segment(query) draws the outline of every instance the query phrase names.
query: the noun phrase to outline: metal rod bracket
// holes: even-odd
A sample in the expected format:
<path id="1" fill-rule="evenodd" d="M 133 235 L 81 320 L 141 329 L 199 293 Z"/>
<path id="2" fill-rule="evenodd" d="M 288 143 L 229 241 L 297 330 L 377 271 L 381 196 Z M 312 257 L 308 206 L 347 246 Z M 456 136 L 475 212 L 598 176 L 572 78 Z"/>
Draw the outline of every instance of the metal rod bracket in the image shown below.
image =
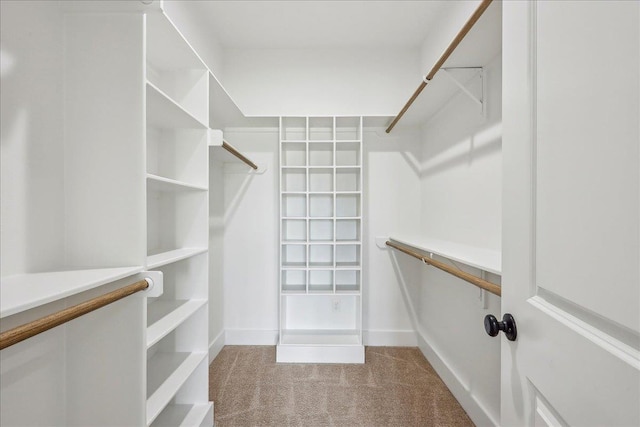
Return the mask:
<path id="1" fill-rule="evenodd" d="M 446 76 L 464 93 L 475 103 L 481 108 L 481 113 L 484 118 L 486 113 L 485 92 L 484 69 L 483 67 L 466 67 L 462 68 L 452 67 L 446 68 L 441 68 L 441 70 L 445 76 Z M 449 70 L 464 69 L 476 70 L 478 71 L 477 75 L 481 82 L 481 92 L 479 97 L 473 93 Z M 472 79 L 476 77 L 474 76 Z"/>

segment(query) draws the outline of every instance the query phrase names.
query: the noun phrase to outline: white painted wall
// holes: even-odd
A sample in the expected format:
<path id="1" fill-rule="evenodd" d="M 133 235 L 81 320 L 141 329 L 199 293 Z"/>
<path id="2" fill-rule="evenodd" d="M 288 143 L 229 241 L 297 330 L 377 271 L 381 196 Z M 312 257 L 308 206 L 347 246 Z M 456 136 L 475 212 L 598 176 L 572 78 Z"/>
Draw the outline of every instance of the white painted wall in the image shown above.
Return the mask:
<path id="1" fill-rule="evenodd" d="M 347 115 L 391 116 L 397 113 L 420 81 L 419 54 L 418 49 L 229 49 L 224 51 L 223 84 L 245 114 L 258 116 Z"/>
<path id="2" fill-rule="evenodd" d="M 375 236 L 386 237 L 393 233 L 411 235 L 419 229 L 420 217 L 420 182 L 419 173 L 420 151 L 420 134 L 419 130 L 399 132 L 389 135 L 382 129 L 364 131 L 364 161 L 365 167 L 363 259 L 364 265 L 364 281 L 363 292 L 364 296 L 363 327 L 365 331 L 365 345 L 392 345 L 413 346 L 417 344 L 414 326 L 405 297 L 412 295 L 413 287 L 419 280 L 420 266 L 403 259 L 397 264 L 393 262 L 391 251 L 376 247 Z"/>
<path id="3" fill-rule="evenodd" d="M 478 107 L 461 92 L 423 126 L 423 156 L 421 176 L 422 236 L 452 241 L 474 247 L 501 250 L 501 134 L 501 57 L 497 57 L 486 67 L 488 113 L 485 120 L 480 116 Z M 498 424 L 500 419 L 500 341 L 487 336 L 482 325 L 485 314 L 500 315 L 500 298 L 488 295 L 488 309 L 482 308 L 479 289 L 459 279 L 433 268 L 422 268 L 421 291 L 417 310 L 424 341 L 420 344 L 423 351 L 472 418 L 479 425 Z M 464 268 L 473 274 L 480 275 L 480 271 L 470 268 Z M 499 283 L 499 277 L 491 275 L 488 280 Z"/>
<path id="4" fill-rule="evenodd" d="M 479 0 L 466 0 L 462 1 L 447 1 L 448 7 L 440 11 L 440 16 L 433 20 L 428 36 L 423 42 L 420 54 L 420 65 L 422 72 L 422 76 L 426 75 L 431 69 L 466 22 L 480 3 Z"/>
<path id="5" fill-rule="evenodd" d="M 274 129 L 227 130 L 224 135 L 226 140 L 242 152 L 261 168 L 266 168 L 265 174 L 248 174 L 249 168 L 237 162 L 226 164 L 224 178 L 224 323 L 226 333 L 226 344 L 275 344 L 278 326 L 278 226 L 278 131 Z"/>
<path id="6" fill-rule="evenodd" d="M 276 129 L 235 129 L 225 131 L 225 138 L 261 167 L 266 167 L 266 173 L 259 175 L 246 175 L 247 167 L 227 164 L 224 177 L 225 198 L 224 231 L 224 323 L 227 344 L 276 344 L 278 324 L 278 190 L 278 137 Z M 380 250 L 375 245 L 375 236 L 386 236 L 393 230 L 408 233 L 419 229 L 420 185 L 418 172 L 420 144 L 420 132 L 389 136 L 380 129 L 364 131 L 365 192 L 363 256 L 364 267 L 363 280 L 364 303 L 363 324 L 365 331 L 365 345 L 417 345 L 411 318 L 408 314 L 399 283 L 399 274 L 389 260 L 389 251 Z M 415 266 L 403 264 L 402 275 L 413 283 L 417 283 L 420 269 Z"/>
<path id="7" fill-rule="evenodd" d="M 223 49 L 218 41 L 207 29 L 210 23 L 205 20 L 205 16 L 198 13 L 198 9 L 193 7 L 195 2 L 180 0 L 163 0 L 163 9 L 167 15 L 191 45 L 211 71 L 215 74 L 218 79 L 222 78 L 224 55 Z"/>
<path id="8" fill-rule="evenodd" d="M 60 196 L 64 188 L 63 94 L 63 41 L 64 25 L 59 3 L 47 1 L 34 2 L 2 1 L 0 5 L 1 69 L 0 74 L 1 98 L 0 115 L 1 153 L 1 202 L 0 215 L 2 235 L 1 275 L 50 270 L 64 264 L 64 200 Z"/>

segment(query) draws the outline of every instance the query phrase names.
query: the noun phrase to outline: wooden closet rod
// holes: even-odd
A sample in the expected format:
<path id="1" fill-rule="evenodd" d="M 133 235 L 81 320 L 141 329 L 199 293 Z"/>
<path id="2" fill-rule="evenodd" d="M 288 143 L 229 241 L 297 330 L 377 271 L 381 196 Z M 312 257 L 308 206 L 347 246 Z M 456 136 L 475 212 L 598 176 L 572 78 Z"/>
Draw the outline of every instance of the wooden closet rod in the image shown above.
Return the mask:
<path id="1" fill-rule="evenodd" d="M 232 146 L 225 141 L 223 139 L 223 142 L 222 147 L 228 151 L 230 153 L 255 170 L 259 169 L 258 168 L 253 162 L 243 155 Z"/>
<path id="2" fill-rule="evenodd" d="M 145 289 L 149 288 L 149 283 L 144 279 L 103 295 L 96 297 L 85 302 L 62 310 L 25 324 L 6 331 L 0 334 L 0 350 L 13 345 L 27 339 L 86 314 Z"/>
<path id="3" fill-rule="evenodd" d="M 386 133 L 390 133 L 400 119 L 406 112 L 427 85 L 427 83 L 431 80 L 467 34 L 489 6 L 492 0 L 482 0 L 480 4 L 452 41 L 433 67 L 401 110 L 391 123 L 386 130 Z"/>
<path id="4" fill-rule="evenodd" d="M 391 247 L 416 258 L 426 263 L 442 270 L 487 291 L 499 296 L 501 296 L 501 286 L 452 267 L 439 261 L 432 259 L 410 249 L 387 240 L 386 245 Z"/>

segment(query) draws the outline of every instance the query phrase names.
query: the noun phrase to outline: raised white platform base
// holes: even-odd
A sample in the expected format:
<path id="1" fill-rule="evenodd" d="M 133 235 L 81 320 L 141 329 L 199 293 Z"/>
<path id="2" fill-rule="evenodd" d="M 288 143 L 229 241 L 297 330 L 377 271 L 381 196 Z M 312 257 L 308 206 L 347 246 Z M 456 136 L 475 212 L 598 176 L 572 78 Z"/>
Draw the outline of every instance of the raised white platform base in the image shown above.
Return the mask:
<path id="1" fill-rule="evenodd" d="M 364 363 L 364 346 L 358 333 L 354 330 L 328 330 L 322 331 L 310 330 L 284 330 L 276 349 L 276 363 Z"/>
<path id="2" fill-rule="evenodd" d="M 364 363 L 365 355 L 365 350 L 363 345 L 295 345 L 279 344 L 276 348 L 276 363 L 347 363 L 360 364 Z"/>

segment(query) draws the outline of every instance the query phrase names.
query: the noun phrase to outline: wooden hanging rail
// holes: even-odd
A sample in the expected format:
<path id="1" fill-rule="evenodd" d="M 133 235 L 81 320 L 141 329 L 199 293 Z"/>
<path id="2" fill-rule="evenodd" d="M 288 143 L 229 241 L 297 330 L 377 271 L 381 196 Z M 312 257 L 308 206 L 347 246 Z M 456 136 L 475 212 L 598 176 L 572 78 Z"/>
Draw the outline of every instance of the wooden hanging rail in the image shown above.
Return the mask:
<path id="1" fill-rule="evenodd" d="M 6 331 L 0 334 L 0 350 L 8 347 L 20 342 L 93 311 L 138 292 L 146 289 L 150 286 L 148 281 L 144 279 L 103 295 L 91 299 L 85 302 L 62 310 L 25 324 Z"/>
<path id="2" fill-rule="evenodd" d="M 480 4 L 449 45 L 445 51 L 440 57 L 429 73 L 425 77 L 408 101 L 386 129 L 386 133 L 390 133 L 400 119 L 406 112 L 424 89 L 429 81 L 432 80 L 437 72 L 442 66 L 482 15 L 491 3 L 493 0 L 482 0 Z"/>
<path id="3" fill-rule="evenodd" d="M 480 288 L 499 296 L 501 296 L 501 286 L 455 268 L 436 260 L 432 259 L 421 254 L 406 247 L 402 246 L 390 241 L 386 241 L 386 245 L 421 260 L 426 263 L 464 280 Z"/>
<path id="4" fill-rule="evenodd" d="M 222 147 L 230 153 L 255 170 L 259 169 L 258 168 L 253 162 L 243 155 L 232 146 L 230 144 L 223 140 Z"/>

